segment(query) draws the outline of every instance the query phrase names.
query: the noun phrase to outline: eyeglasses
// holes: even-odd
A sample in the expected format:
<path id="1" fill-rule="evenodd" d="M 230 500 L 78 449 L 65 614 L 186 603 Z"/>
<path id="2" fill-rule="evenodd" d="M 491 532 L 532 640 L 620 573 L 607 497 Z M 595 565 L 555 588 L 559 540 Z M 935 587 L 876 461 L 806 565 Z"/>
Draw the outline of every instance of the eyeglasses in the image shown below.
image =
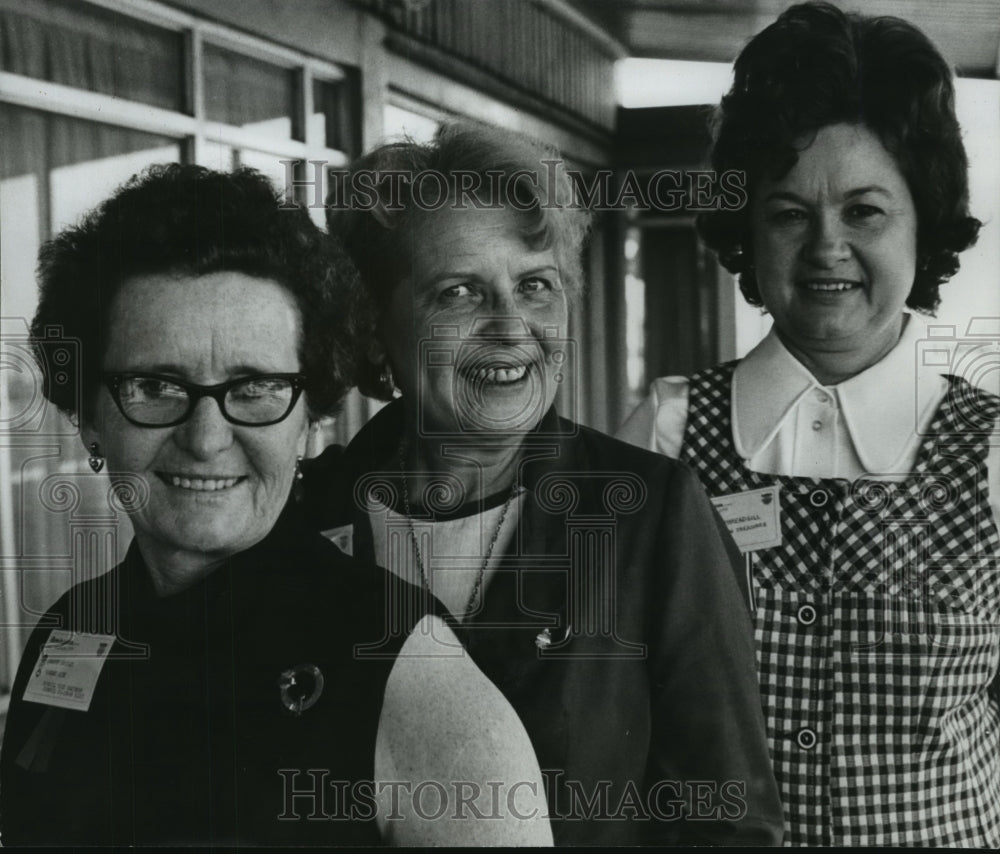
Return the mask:
<path id="1" fill-rule="evenodd" d="M 132 424 L 142 427 L 168 427 L 177 425 L 189 418 L 199 400 L 204 397 L 212 397 L 217 403 L 223 416 L 231 423 L 242 426 L 267 426 L 281 422 L 290 414 L 304 388 L 305 376 L 297 373 L 264 374 L 240 378 L 214 385 L 200 385 L 179 380 L 174 377 L 155 374 L 121 373 L 105 373 L 104 382 L 123 416 Z"/>

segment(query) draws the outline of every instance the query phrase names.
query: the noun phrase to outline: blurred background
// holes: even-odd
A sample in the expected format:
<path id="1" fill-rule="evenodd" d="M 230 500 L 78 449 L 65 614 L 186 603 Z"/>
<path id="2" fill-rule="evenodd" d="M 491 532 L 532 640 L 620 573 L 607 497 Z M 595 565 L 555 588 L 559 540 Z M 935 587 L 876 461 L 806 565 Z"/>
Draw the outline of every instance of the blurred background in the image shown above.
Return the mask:
<path id="1" fill-rule="evenodd" d="M 557 147 L 587 181 L 606 181 L 609 201 L 663 169 L 687 174 L 705 166 L 711 108 L 730 84 L 730 64 L 745 42 L 792 3 L 781 0 L 49 0 L 0 0 L 0 471 L 0 724 L 23 643 L 36 619 L 71 583 L 114 566 L 132 534 L 108 498 L 107 479 L 91 474 L 76 430 L 47 407 L 39 393 L 40 375 L 30 358 L 26 331 L 36 303 L 34 267 L 39 245 L 148 163 L 181 160 L 223 169 L 246 164 L 264 171 L 306 205 L 315 202 L 315 180 L 385 138 L 401 134 L 427 140 L 447 118 L 466 117 L 514 129 Z M 574 383 L 559 400 L 563 414 L 613 433 L 656 376 L 683 374 L 744 354 L 768 331 L 769 318 L 744 304 L 732 279 L 698 243 L 690 203 L 669 211 L 622 204 L 597 212 L 586 258 L 588 293 L 572 318 L 572 334 L 580 343 Z M 898 14 L 923 28 L 958 71 L 959 112 L 971 161 L 972 212 L 987 224 L 977 246 L 963 255 L 962 270 L 948 286 L 938 324 L 994 336 L 1000 327 L 1000 0 L 858 0 L 836 4 L 871 14 Z M 374 410 L 354 394 L 341 415 L 315 442 L 347 441 Z M 47 369 L 59 381 L 68 342 L 53 329 Z"/>

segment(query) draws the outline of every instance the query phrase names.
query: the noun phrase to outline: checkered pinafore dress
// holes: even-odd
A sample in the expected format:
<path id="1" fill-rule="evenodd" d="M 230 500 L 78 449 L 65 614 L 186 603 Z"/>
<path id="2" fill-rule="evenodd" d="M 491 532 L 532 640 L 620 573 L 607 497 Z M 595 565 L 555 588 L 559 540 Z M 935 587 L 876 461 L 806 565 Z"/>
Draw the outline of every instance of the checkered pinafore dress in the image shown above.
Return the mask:
<path id="1" fill-rule="evenodd" d="M 755 474 L 747 469 L 733 447 L 730 412 L 733 362 L 697 374 L 690 382 L 688 419 L 680 458 L 695 468 L 711 496 L 777 485 L 780 489 L 783 544 L 748 556 L 756 605 L 755 632 L 761 687 L 774 766 L 785 806 L 786 843 L 798 845 L 939 845 L 993 847 L 1000 845 L 1000 709 L 989 693 L 1000 661 L 1000 543 L 987 499 L 987 440 L 1000 408 L 1000 400 L 954 377 L 918 453 L 914 471 L 903 482 L 825 479 Z"/>

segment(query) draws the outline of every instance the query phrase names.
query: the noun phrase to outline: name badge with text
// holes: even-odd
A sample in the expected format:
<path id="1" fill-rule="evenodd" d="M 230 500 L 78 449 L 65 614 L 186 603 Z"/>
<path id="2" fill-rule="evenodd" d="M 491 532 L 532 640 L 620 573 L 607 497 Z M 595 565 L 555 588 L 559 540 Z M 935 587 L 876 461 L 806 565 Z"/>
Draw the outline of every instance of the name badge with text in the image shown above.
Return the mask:
<path id="1" fill-rule="evenodd" d="M 96 684 L 115 639 L 113 635 L 80 633 L 66 630 L 53 630 L 43 646 L 31 676 L 24 691 L 23 699 L 52 706 L 83 711 L 88 711 L 93 696 Z"/>
<path id="2" fill-rule="evenodd" d="M 711 499 L 739 549 L 743 554 L 780 545 L 782 541 L 781 526 L 780 490 L 777 485 L 765 488 L 720 496 Z"/>

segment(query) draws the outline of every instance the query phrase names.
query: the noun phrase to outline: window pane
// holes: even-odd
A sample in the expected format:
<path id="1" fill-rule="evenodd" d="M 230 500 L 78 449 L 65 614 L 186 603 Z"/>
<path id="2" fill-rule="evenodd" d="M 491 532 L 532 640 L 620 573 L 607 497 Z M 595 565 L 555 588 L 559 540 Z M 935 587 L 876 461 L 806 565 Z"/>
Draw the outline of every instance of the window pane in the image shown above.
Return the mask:
<path id="1" fill-rule="evenodd" d="M 203 59 L 205 82 L 205 107 L 207 120 L 251 129 L 266 137 L 285 139 L 293 138 L 293 121 L 295 98 L 295 76 L 292 71 L 206 43 L 203 49 Z"/>
<path id="2" fill-rule="evenodd" d="M 114 96 L 176 111 L 184 110 L 182 78 L 182 39 L 180 33 L 162 29 L 88 4 L 66 0 L 0 0 L 0 68 L 5 71 Z"/>
<path id="3" fill-rule="evenodd" d="M 206 140 L 202 143 L 199 164 L 218 171 L 231 171 L 237 164 L 236 151 L 231 147 L 215 142 Z"/>
<path id="4" fill-rule="evenodd" d="M 4 315 L 30 316 L 35 307 L 34 266 L 40 242 L 68 224 L 112 192 L 121 182 L 151 163 L 180 160 L 180 143 L 170 138 L 0 103 L 0 223 L 3 251 L 1 255 Z"/>
<path id="5" fill-rule="evenodd" d="M 313 88 L 313 113 L 311 120 L 318 144 L 345 152 L 351 159 L 360 154 L 360 93 L 358 75 L 352 70 L 348 70 L 347 76 L 341 81 L 329 81 L 315 80 Z"/>

